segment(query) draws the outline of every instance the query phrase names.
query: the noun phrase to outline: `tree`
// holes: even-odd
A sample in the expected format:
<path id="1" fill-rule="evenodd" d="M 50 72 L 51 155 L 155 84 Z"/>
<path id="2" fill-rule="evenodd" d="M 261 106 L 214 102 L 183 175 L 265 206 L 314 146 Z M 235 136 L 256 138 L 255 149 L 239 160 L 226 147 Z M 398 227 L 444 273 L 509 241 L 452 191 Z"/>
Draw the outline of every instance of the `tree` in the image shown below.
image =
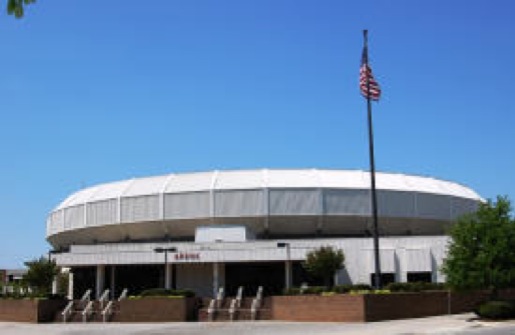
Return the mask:
<path id="1" fill-rule="evenodd" d="M 323 246 L 308 253 L 305 263 L 303 265 L 308 272 L 315 277 L 322 278 L 324 281 L 324 285 L 331 286 L 332 279 L 337 270 L 341 269 L 344 265 L 345 258 L 342 250 L 334 248 L 330 246 Z"/>
<path id="2" fill-rule="evenodd" d="M 59 273 L 58 268 L 55 262 L 51 261 L 44 257 L 40 257 L 39 259 L 35 259 L 31 261 L 25 262 L 25 264 L 28 268 L 28 272 L 23 278 L 26 283 L 30 286 L 35 289 L 37 294 L 46 294 L 50 293 L 51 289 L 52 282 L 55 276 Z"/>
<path id="3" fill-rule="evenodd" d="M 13 15 L 17 18 L 19 18 L 23 17 L 24 13 L 24 6 L 30 4 L 34 3 L 36 0 L 8 0 L 7 5 L 7 11 L 9 15 Z"/>
<path id="4" fill-rule="evenodd" d="M 496 296 L 498 289 L 515 286 L 515 220 L 510 216 L 511 206 L 508 198 L 498 196 L 496 202 L 489 201 L 480 204 L 476 212 L 460 217 L 450 230 L 451 240 L 448 247 L 448 255 L 441 270 L 447 277 L 447 283 L 453 288 L 458 290 L 481 289 L 491 289 L 492 298 Z"/>

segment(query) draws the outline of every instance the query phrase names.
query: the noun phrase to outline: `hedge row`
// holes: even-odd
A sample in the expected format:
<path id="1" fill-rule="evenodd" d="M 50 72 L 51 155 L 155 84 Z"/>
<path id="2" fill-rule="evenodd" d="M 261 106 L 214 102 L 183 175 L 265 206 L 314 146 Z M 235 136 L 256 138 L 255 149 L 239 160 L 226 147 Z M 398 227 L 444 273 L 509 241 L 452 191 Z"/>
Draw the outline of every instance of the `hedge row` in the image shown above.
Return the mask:
<path id="1" fill-rule="evenodd" d="M 378 293 L 401 292 L 416 292 L 436 290 L 445 290 L 445 284 L 440 283 L 412 282 L 410 283 L 391 283 L 387 285 L 381 290 L 374 290 L 369 284 L 339 285 L 330 288 L 322 286 L 315 286 L 303 288 L 296 287 L 283 291 L 283 295 L 319 294 L 328 293 L 336 293 L 340 294 L 351 293 Z"/>
<path id="2" fill-rule="evenodd" d="M 439 283 L 417 282 L 411 282 L 407 283 L 390 283 L 384 287 L 392 292 L 419 292 L 423 291 L 442 290 L 446 290 L 446 285 L 443 283 Z"/>
<path id="3" fill-rule="evenodd" d="M 195 292 L 191 290 L 187 289 L 180 290 L 176 290 L 160 288 L 156 288 L 152 289 L 149 289 L 142 292 L 141 292 L 140 296 L 143 297 L 159 297 L 174 296 L 193 297 L 195 296 Z"/>
<path id="4" fill-rule="evenodd" d="M 504 319 L 511 319 L 515 318 L 515 301 L 489 301 L 482 304 L 474 311 L 479 317 L 486 319 L 491 319 L 495 320 Z"/>

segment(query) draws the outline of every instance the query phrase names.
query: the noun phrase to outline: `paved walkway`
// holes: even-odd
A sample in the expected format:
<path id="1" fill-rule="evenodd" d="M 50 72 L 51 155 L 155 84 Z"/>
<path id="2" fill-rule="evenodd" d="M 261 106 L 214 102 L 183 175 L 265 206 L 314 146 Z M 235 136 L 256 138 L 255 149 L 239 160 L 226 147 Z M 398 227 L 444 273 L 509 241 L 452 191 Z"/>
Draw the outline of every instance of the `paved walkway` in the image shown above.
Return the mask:
<path id="1" fill-rule="evenodd" d="M 365 323 L 331 323 L 263 322 L 185 323 L 115 323 L 103 324 L 99 323 L 89 324 L 76 323 L 72 324 L 33 324 L 0 322 L 0 335 L 90 335 L 118 335 L 159 335 L 163 334 L 172 335 L 176 334 L 187 335 L 207 334 L 212 335 L 294 335 L 298 334 L 337 335 L 351 334 L 378 335 L 400 334 L 404 335 L 433 334 L 515 334 L 515 322 L 481 322 L 473 320 L 473 314 L 461 314 L 455 315 L 403 320 Z"/>

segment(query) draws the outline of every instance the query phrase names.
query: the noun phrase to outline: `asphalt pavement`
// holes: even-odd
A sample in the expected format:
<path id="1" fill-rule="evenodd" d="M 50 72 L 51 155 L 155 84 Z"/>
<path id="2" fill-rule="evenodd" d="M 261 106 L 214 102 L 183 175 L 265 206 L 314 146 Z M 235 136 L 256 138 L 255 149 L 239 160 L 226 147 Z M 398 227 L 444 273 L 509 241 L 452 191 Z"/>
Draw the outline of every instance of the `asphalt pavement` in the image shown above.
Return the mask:
<path id="1" fill-rule="evenodd" d="M 0 335 L 9 335 L 112 335 L 195 335 L 199 334 L 220 335 L 295 335 L 299 334 L 336 335 L 356 334 L 371 335 L 382 335 L 397 334 L 401 335 L 440 334 L 483 334 L 494 335 L 515 334 L 515 321 L 499 322 L 484 322 L 474 319 L 473 313 L 423 318 L 364 323 L 332 323 L 264 321 L 252 322 L 231 322 L 199 323 L 195 322 L 183 323 L 92 323 L 88 324 L 74 323 L 33 324 L 0 322 Z"/>

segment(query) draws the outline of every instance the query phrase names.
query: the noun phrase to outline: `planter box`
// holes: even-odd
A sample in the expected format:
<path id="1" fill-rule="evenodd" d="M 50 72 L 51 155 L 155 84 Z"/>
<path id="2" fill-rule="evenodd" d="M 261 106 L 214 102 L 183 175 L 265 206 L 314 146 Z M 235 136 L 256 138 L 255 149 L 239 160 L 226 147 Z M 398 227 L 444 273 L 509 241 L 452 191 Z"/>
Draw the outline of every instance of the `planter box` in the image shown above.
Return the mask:
<path id="1" fill-rule="evenodd" d="M 196 319 L 198 306 L 198 299 L 194 298 L 178 298 L 156 297 L 145 297 L 136 299 L 128 299 L 124 300 L 119 303 L 119 310 L 115 312 L 112 321 L 119 322 L 178 322 L 191 321 Z"/>
<path id="2" fill-rule="evenodd" d="M 23 322 L 30 322 L 34 323 L 45 322 L 49 322 L 53 320 L 57 312 L 61 311 L 66 306 L 67 300 L 48 300 L 26 299 L 0 299 L 0 321 Z"/>
<path id="3" fill-rule="evenodd" d="M 479 304 L 489 299 L 489 292 L 483 291 L 478 291 L 450 294 L 446 291 L 427 291 L 429 292 L 409 293 L 372 294 L 357 295 L 347 294 L 328 296 L 310 295 L 288 296 L 272 296 L 272 319 L 287 321 L 352 322 L 364 322 L 413 318 L 470 312 Z M 499 292 L 500 298 L 509 299 L 515 299 L 515 290 L 503 290 Z"/>
<path id="4" fill-rule="evenodd" d="M 326 296 L 312 295 L 286 296 L 276 296 L 272 297 L 272 320 L 293 321 L 333 322 L 361 322 L 365 321 L 365 300 L 363 295 L 353 295 L 343 294 L 341 295 Z"/>

